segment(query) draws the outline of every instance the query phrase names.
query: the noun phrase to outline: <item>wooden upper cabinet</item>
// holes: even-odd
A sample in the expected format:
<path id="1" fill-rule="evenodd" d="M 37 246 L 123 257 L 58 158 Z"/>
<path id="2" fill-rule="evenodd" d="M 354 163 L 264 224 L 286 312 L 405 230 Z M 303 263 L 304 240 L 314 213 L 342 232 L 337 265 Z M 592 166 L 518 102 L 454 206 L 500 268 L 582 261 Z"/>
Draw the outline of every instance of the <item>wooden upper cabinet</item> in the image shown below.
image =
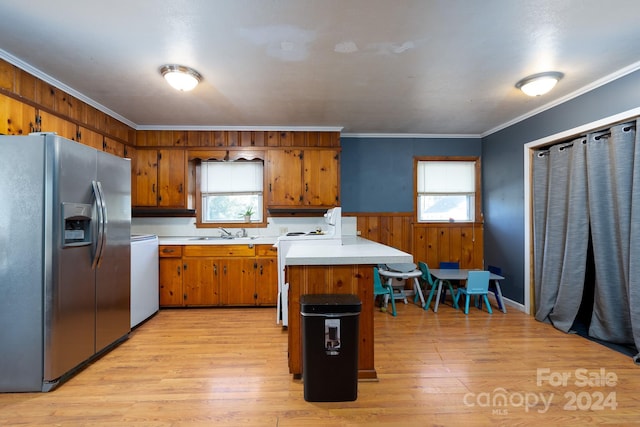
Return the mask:
<path id="1" fill-rule="evenodd" d="M 186 208 L 186 172 L 185 150 L 159 150 L 158 169 L 158 180 L 159 190 L 158 207 Z"/>
<path id="2" fill-rule="evenodd" d="M 124 157 L 125 148 L 124 144 L 109 137 L 105 137 L 104 140 L 103 151 L 107 152 L 120 157 Z"/>
<path id="3" fill-rule="evenodd" d="M 302 170 L 303 154 L 302 150 L 292 149 L 286 149 L 284 150 L 270 150 L 267 155 L 267 204 L 270 206 L 298 206 L 302 204 L 303 185 L 302 184 Z"/>
<path id="4" fill-rule="evenodd" d="M 303 169 L 304 191 L 303 204 L 310 206 L 326 206 L 328 207 L 340 205 L 339 194 L 339 151 L 335 150 L 305 150 L 304 154 Z"/>
<path id="5" fill-rule="evenodd" d="M 267 156 L 267 182 L 268 206 L 273 207 L 292 207 L 296 206 L 319 207 L 329 207 L 339 205 L 339 150 L 331 149 L 308 149 L 304 150 L 292 149 L 270 150 Z"/>
<path id="6" fill-rule="evenodd" d="M 63 119 L 55 115 L 39 110 L 40 124 L 39 131 L 44 132 L 54 132 L 63 137 L 72 140 L 77 140 L 78 126 L 74 123 Z"/>
<path id="7" fill-rule="evenodd" d="M 135 151 L 132 181 L 132 186 L 136 190 L 131 192 L 135 195 L 132 205 L 138 207 L 186 208 L 186 155 L 184 150 L 176 149 L 157 150 L 140 148 Z"/>
<path id="8" fill-rule="evenodd" d="M 9 91 L 14 91 L 14 86 L 16 71 L 16 67 L 9 63 L 1 59 L 0 60 L 0 88 Z"/>
<path id="9" fill-rule="evenodd" d="M 36 108 L 6 96 L 0 95 L 0 134 L 11 135 L 26 135 L 35 130 Z"/>
<path id="10" fill-rule="evenodd" d="M 137 149 L 135 153 L 135 158 L 132 165 L 134 172 L 132 176 L 132 205 L 140 207 L 153 207 L 157 206 L 158 158 L 158 154 L 157 150 L 149 150 Z"/>
<path id="11" fill-rule="evenodd" d="M 78 128 L 78 142 L 96 149 L 102 151 L 104 143 L 104 136 L 101 134 L 80 126 Z"/>

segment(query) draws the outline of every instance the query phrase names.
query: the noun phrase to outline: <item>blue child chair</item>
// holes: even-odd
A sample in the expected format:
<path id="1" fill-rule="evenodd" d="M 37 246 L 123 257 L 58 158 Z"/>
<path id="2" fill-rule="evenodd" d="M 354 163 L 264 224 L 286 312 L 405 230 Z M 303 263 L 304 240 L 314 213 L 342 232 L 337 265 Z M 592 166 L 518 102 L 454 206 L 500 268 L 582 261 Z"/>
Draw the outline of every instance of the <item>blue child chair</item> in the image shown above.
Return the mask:
<path id="1" fill-rule="evenodd" d="M 467 281 L 465 287 L 458 287 L 454 302 L 457 303 L 461 295 L 465 295 L 466 298 L 464 311 L 467 315 L 469 311 L 469 304 L 471 296 L 475 296 L 476 299 L 483 298 L 487 306 L 488 313 L 492 315 L 492 310 L 488 298 L 488 291 L 490 272 L 488 271 L 469 271 Z"/>
<path id="2" fill-rule="evenodd" d="M 418 263 L 418 267 L 422 273 L 419 279 L 423 286 L 424 293 L 426 294 L 427 290 L 429 291 L 428 297 L 424 307 L 425 310 L 428 310 L 433 297 L 437 287 L 436 282 L 433 278 L 426 263 L 420 261 Z M 444 283 L 449 289 L 452 295 L 454 295 L 453 287 L 449 281 L 445 279 Z M 417 302 L 418 298 L 417 294 L 414 299 L 414 302 Z M 457 307 L 454 303 L 454 307 L 458 308 Z"/>
<path id="3" fill-rule="evenodd" d="M 393 293 L 393 288 L 383 283 L 380 277 L 378 267 L 373 267 L 373 277 L 374 285 L 373 289 L 374 299 L 383 294 L 385 301 L 382 303 L 385 304 L 387 300 L 391 301 L 392 311 L 392 315 L 395 316 L 397 315 Z M 386 307 L 385 305 L 381 307 Z"/>
<path id="4" fill-rule="evenodd" d="M 439 264 L 439 269 L 460 269 L 459 262 L 455 261 L 449 261 L 445 262 L 441 261 Z M 450 290 L 452 300 L 456 299 L 453 289 L 452 283 L 450 281 L 446 281 L 447 285 Z M 442 290 L 440 302 L 443 303 L 446 298 L 446 293 L 447 287 Z M 455 280 L 456 286 L 459 286 L 459 282 Z M 457 308 L 457 306 L 454 300 L 454 307 Z"/>
<path id="5" fill-rule="evenodd" d="M 501 285 L 496 281 L 490 281 L 488 291 L 493 293 L 495 297 L 498 308 L 506 314 L 506 307 L 502 298 Z M 490 265 L 486 268 L 489 272 L 497 275 L 502 276 L 502 271 L 500 267 Z M 482 305 L 482 301 L 480 301 L 479 306 L 481 309 Z"/>

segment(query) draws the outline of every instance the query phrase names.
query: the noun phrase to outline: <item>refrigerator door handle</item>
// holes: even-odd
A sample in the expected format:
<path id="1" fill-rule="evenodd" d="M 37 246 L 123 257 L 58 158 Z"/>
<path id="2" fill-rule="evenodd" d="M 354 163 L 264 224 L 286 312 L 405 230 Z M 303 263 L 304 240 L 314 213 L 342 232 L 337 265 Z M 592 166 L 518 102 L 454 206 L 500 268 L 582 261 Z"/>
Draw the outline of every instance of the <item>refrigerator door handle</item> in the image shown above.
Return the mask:
<path id="1" fill-rule="evenodd" d="M 103 201 L 101 189 L 101 184 L 97 181 L 92 181 L 92 184 L 97 214 L 97 237 L 95 240 L 95 250 L 93 254 L 92 269 L 99 267 L 104 243 L 104 216 Z"/>
<path id="2" fill-rule="evenodd" d="M 106 249 L 107 244 L 108 224 L 107 205 L 106 200 L 102 186 L 101 182 L 97 180 L 97 185 L 99 192 L 101 200 L 102 212 L 102 242 L 101 246 L 100 257 L 98 261 L 98 267 L 99 267 L 104 257 L 104 253 Z"/>

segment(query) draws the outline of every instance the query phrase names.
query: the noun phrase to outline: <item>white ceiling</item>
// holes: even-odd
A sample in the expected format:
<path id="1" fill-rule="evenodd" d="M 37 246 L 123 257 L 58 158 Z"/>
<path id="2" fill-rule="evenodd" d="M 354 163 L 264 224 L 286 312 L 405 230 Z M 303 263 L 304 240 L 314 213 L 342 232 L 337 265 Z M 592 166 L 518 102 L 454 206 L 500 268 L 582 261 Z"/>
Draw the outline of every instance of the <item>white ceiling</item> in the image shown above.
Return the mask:
<path id="1" fill-rule="evenodd" d="M 291 128 L 341 128 L 345 134 L 427 134 L 484 135 L 622 75 L 640 68 L 640 0 L 179 0 L 26 0 L 20 1 L 0 0 L 0 56 L 55 84 L 140 129 Z M 158 70 L 165 63 L 178 63 L 193 67 L 203 75 L 204 81 L 191 93 L 176 92 L 165 83 Z M 529 99 L 513 86 L 521 77 L 548 70 L 561 71 L 566 75 L 549 95 Z"/>

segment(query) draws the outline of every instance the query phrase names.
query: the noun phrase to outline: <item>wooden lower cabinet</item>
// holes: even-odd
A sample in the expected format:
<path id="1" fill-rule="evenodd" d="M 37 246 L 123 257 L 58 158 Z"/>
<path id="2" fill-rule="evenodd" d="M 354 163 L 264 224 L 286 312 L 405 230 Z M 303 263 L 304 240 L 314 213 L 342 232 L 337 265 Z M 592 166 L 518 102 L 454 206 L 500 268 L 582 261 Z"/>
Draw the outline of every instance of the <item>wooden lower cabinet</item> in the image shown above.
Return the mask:
<path id="1" fill-rule="evenodd" d="M 218 305 L 220 301 L 219 286 L 219 260 L 212 258 L 183 258 L 183 267 L 184 271 L 183 278 L 184 306 Z"/>
<path id="2" fill-rule="evenodd" d="M 271 245 L 191 245 L 187 246 L 160 246 L 160 305 L 165 307 L 218 306 L 275 306 L 277 299 L 277 254 Z"/>
<path id="3" fill-rule="evenodd" d="M 277 257 L 266 257 L 262 258 L 257 258 L 257 263 L 255 283 L 255 304 L 259 306 L 276 306 L 278 293 L 277 292 Z"/>
<path id="4" fill-rule="evenodd" d="M 237 259 L 221 259 L 221 272 L 222 276 L 221 283 L 221 305 L 255 305 L 255 301 L 254 297 L 255 291 L 255 279 L 256 275 L 255 270 L 256 261 L 253 259 L 246 259 L 239 258 Z"/>
<path id="5" fill-rule="evenodd" d="M 295 378 L 301 378 L 303 372 L 302 345 L 303 341 L 300 308 L 300 296 L 307 294 L 350 294 L 357 295 L 362 303 L 359 318 L 358 375 L 359 380 L 371 380 L 378 379 L 374 364 L 374 338 L 373 311 L 374 307 L 373 286 L 373 265 L 311 265 L 309 266 L 287 266 L 286 275 L 290 286 L 289 291 L 289 305 L 288 344 L 289 370 Z"/>
<path id="6" fill-rule="evenodd" d="M 160 306 L 167 307 L 178 306 L 182 306 L 184 301 L 182 285 L 183 282 L 182 277 L 183 268 L 182 261 L 182 247 L 170 245 L 159 245 L 159 298 Z"/>

